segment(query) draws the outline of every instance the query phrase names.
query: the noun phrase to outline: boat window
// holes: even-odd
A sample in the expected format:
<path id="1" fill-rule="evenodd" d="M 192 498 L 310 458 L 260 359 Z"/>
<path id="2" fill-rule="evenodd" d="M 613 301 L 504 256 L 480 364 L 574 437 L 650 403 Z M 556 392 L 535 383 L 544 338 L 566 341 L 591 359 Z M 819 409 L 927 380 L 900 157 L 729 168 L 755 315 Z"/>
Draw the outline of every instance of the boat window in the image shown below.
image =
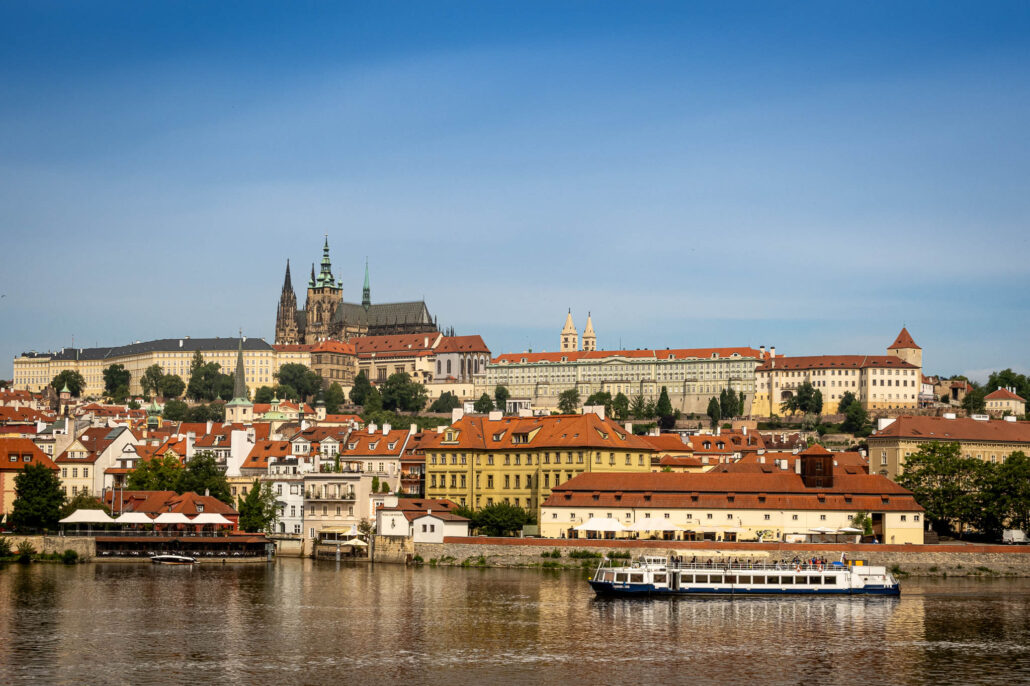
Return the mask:
<path id="1" fill-rule="evenodd" d="M 778 584 L 779 582 L 779 577 L 775 576 L 770 576 L 766 578 L 765 583 L 770 584 Z"/>
<path id="2" fill-rule="evenodd" d="M 709 580 L 710 583 L 722 583 L 723 581 L 723 577 L 720 573 L 720 575 L 710 575 Z"/>
<path id="3" fill-rule="evenodd" d="M 823 578 L 823 583 L 827 585 L 835 585 L 837 582 L 837 575 L 828 575 Z"/>
<path id="4" fill-rule="evenodd" d="M 708 575 L 700 574 L 694 576 L 694 581 L 697 583 L 708 583 Z"/>
<path id="5" fill-rule="evenodd" d="M 737 582 L 737 577 L 732 575 L 727 575 L 725 578 L 726 583 L 728 583 L 732 584 Z"/>
<path id="6" fill-rule="evenodd" d="M 667 574 L 655 574 L 653 578 L 654 579 L 654 583 L 659 584 L 657 583 L 666 584 L 667 582 Z"/>
<path id="7" fill-rule="evenodd" d="M 751 578 L 750 576 L 741 576 L 737 577 L 737 583 L 740 584 L 750 584 L 752 583 Z"/>
<path id="8" fill-rule="evenodd" d="M 811 584 L 816 584 L 816 585 L 820 583 L 820 577 L 818 576 L 811 576 L 809 577 L 808 578 L 808 583 Z"/>
<path id="9" fill-rule="evenodd" d="M 603 575 L 603 581 L 610 582 L 614 581 L 614 573 L 612 572 L 605 572 Z"/>
<path id="10" fill-rule="evenodd" d="M 643 573 L 634 573 L 630 575 L 630 583 L 643 583 Z"/>
<path id="11" fill-rule="evenodd" d="M 616 582 L 626 582 L 627 578 L 627 574 L 625 573 L 620 573 L 616 575 Z"/>
<path id="12" fill-rule="evenodd" d="M 787 585 L 795 583 L 795 577 L 791 576 L 781 576 L 781 584 Z"/>
<path id="13" fill-rule="evenodd" d="M 687 583 L 692 583 L 694 579 L 693 575 L 687 574 L 682 574 L 680 577 L 680 584 Z"/>

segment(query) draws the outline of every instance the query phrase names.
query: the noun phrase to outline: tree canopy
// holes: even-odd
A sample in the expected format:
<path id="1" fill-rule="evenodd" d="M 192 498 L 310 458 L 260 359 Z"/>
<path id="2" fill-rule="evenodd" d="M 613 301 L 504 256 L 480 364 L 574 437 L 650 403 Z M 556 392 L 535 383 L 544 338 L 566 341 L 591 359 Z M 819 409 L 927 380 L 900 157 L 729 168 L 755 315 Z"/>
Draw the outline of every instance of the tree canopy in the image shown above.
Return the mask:
<path id="1" fill-rule="evenodd" d="M 277 501 L 270 485 L 262 485 L 259 479 L 255 479 L 246 497 L 241 497 L 238 502 L 237 508 L 239 512 L 239 525 L 242 530 L 249 533 L 264 532 L 272 532 L 279 513 Z"/>
<path id="2" fill-rule="evenodd" d="M 322 378 L 316 373 L 301 363 L 292 363 L 281 366 L 274 375 L 280 384 L 294 388 L 299 397 L 293 399 L 305 400 L 313 396 L 322 388 Z"/>
<path id="3" fill-rule="evenodd" d="M 453 393 L 446 391 L 441 394 L 441 396 L 429 407 L 429 411 L 435 413 L 449 413 L 456 408 L 461 407 L 462 403 Z"/>
<path id="4" fill-rule="evenodd" d="M 529 524 L 534 523 L 535 519 L 532 513 L 520 507 L 501 502 L 486 506 L 471 514 L 469 526 L 488 536 L 506 536 L 515 534 Z M 466 508 L 463 513 L 470 513 Z"/>
<path id="5" fill-rule="evenodd" d="M 920 444 L 917 451 L 905 459 L 904 471 L 896 480 L 898 484 L 911 491 L 917 500 L 925 509 L 927 517 L 938 532 L 947 533 L 953 523 L 957 523 L 960 531 L 978 519 L 981 505 L 979 494 L 985 463 L 978 459 L 962 457 L 959 443 L 932 442 Z"/>
<path id="6" fill-rule="evenodd" d="M 105 388 L 105 394 L 112 398 L 117 402 L 123 402 L 126 397 L 129 393 L 129 386 L 131 379 L 131 373 L 121 364 L 112 364 L 103 370 L 103 376 Z"/>
<path id="7" fill-rule="evenodd" d="M 483 393 L 480 398 L 475 401 L 473 409 L 477 413 L 482 413 L 480 414 L 491 412 L 494 408 L 493 401 L 487 393 Z"/>
<path id="8" fill-rule="evenodd" d="M 273 388 L 269 386 L 265 385 L 258 388 L 254 393 L 253 402 L 255 403 L 266 404 L 271 403 L 274 396 Z"/>
<path id="9" fill-rule="evenodd" d="M 158 364 L 151 364 L 144 372 L 140 378 L 140 384 L 144 394 L 148 396 L 152 393 L 159 393 L 161 382 L 164 376 L 162 367 Z"/>
<path id="10" fill-rule="evenodd" d="M 605 416 L 607 417 L 612 415 L 613 409 L 613 399 L 609 391 L 599 391 L 590 395 L 584 403 L 584 406 L 603 406 L 605 409 Z"/>
<path id="11" fill-rule="evenodd" d="M 189 407 L 186 402 L 174 399 L 168 399 L 165 403 L 162 413 L 162 417 L 169 421 L 184 421 L 189 411 Z"/>
<path id="12" fill-rule="evenodd" d="M 1015 372 L 1010 368 L 1000 371 L 992 372 L 989 377 L 984 389 L 987 394 L 999 388 L 1014 388 L 1016 394 L 1025 399 L 1030 401 L 1030 376 Z"/>
<path id="13" fill-rule="evenodd" d="M 220 398 L 224 400 L 231 400 L 234 388 L 234 381 L 232 376 L 221 373 L 219 364 L 215 362 L 206 362 L 201 353 L 197 351 L 191 361 L 191 375 L 186 390 L 187 396 L 196 401 L 211 401 Z"/>
<path id="14" fill-rule="evenodd" d="M 210 495 L 228 504 L 233 503 L 224 468 L 219 466 L 213 453 L 206 451 L 199 451 L 183 466 L 175 457 L 169 456 L 143 461 L 128 475 L 127 486 L 133 490 L 174 490 L 177 494 L 191 491 L 202 495 L 207 491 Z"/>
<path id="15" fill-rule="evenodd" d="M 560 413 L 567 414 L 571 414 L 576 412 L 580 402 L 580 397 L 578 389 L 572 388 L 560 393 L 558 400 L 558 407 Z"/>
<path id="16" fill-rule="evenodd" d="M 860 402 L 856 401 L 852 401 L 846 407 L 845 413 L 845 418 L 841 425 L 841 430 L 845 432 L 854 434 L 857 436 L 868 436 L 871 431 L 871 425 L 868 418 L 868 414 Z"/>
<path id="17" fill-rule="evenodd" d="M 716 427 L 721 419 L 721 405 L 718 399 L 713 396 L 710 398 L 706 413 L 709 417 L 712 428 Z"/>
<path id="18" fill-rule="evenodd" d="M 165 398 L 178 398 L 182 396 L 186 388 L 186 384 L 180 376 L 176 374 L 166 374 L 161 380 L 159 386 L 160 395 Z"/>
<path id="19" fill-rule="evenodd" d="M 40 463 L 31 463 L 25 465 L 14 478 L 15 494 L 10 521 L 13 526 L 20 529 L 53 529 L 61 517 L 61 509 L 65 498 L 60 479 L 55 471 Z"/>
<path id="20" fill-rule="evenodd" d="M 389 376 L 380 389 L 383 409 L 391 411 L 416 412 L 424 408 L 427 400 L 427 392 L 423 385 L 415 381 L 405 372 L 398 372 Z"/>
<path id="21" fill-rule="evenodd" d="M 82 392 L 86 386 L 85 378 L 77 371 L 71 370 L 63 370 L 54 377 L 51 383 L 55 390 L 59 392 L 66 386 L 73 397 L 80 397 Z"/>
<path id="22" fill-rule="evenodd" d="M 349 395 L 351 402 L 360 406 L 364 406 L 368 395 L 373 389 L 373 388 L 364 370 L 360 370 L 355 377 Z"/>
<path id="23" fill-rule="evenodd" d="M 628 397 L 623 393 L 619 391 L 612 401 L 612 413 L 615 418 L 620 421 L 623 421 L 628 418 L 630 411 L 630 403 Z"/>
<path id="24" fill-rule="evenodd" d="M 495 407 L 503 412 L 506 412 L 507 405 L 507 401 L 510 397 L 510 391 L 505 385 L 496 385 L 494 392 Z"/>
<path id="25" fill-rule="evenodd" d="M 850 406 L 857 401 L 857 399 L 854 393 L 850 391 L 845 391 L 838 402 L 838 413 L 845 414 Z"/>
<path id="26" fill-rule="evenodd" d="M 67 517 L 77 510 L 82 509 L 98 509 L 110 514 L 110 508 L 99 499 L 84 490 L 67 499 L 61 508 L 60 513 L 60 518 Z"/>
<path id="27" fill-rule="evenodd" d="M 324 394 L 323 399 L 328 414 L 337 414 L 345 403 L 347 399 L 345 394 L 341 386 L 338 382 L 333 382 L 326 390 Z"/>

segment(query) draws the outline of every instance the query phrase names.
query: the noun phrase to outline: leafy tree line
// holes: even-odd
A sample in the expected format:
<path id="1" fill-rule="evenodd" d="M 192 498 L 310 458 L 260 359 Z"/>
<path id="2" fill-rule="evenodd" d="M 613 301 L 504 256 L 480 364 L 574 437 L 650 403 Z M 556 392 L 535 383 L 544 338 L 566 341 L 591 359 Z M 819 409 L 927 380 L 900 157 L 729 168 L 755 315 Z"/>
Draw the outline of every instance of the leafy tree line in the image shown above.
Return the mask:
<path id="1" fill-rule="evenodd" d="M 10 523 L 17 530 L 50 530 L 56 528 L 60 519 L 79 509 L 100 509 L 109 513 L 110 509 L 93 496 L 83 492 L 74 495 L 69 498 L 65 496 L 61 481 L 56 472 L 41 464 L 32 463 L 25 466 L 15 477 L 15 499 L 12 505 Z"/>
<path id="2" fill-rule="evenodd" d="M 904 472 L 896 479 L 899 484 L 913 492 L 916 499 L 925 509 L 927 518 L 938 533 L 946 534 L 954 530 L 960 535 L 968 528 L 976 529 L 991 539 L 998 538 L 1003 528 L 1020 528 L 1026 530 L 1030 523 L 1030 459 L 1022 452 L 1013 452 L 1003 462 L 993 463 L 962 455 L 959 443 L 935 443 L 920 444 L 918 451 L 906 459 Z"/>
<path id="3" fill-rule="evenodd" d="M 177 493 L 194 492 L 202 495 L 207 491 L 212 496 L 232 506 L 233 501 L 225 474 L 225 469 L 219 466 L 213 453 L 206 451 L 199 451 L 184 466 L 173 456 L 142 461 L 128 476 L 127 488 L 131 490 L 169 490 Z"/>
<path id="4" fill-rule="evenodd" d="M 823 399 L 821 391 L 817 389 L 809 382 L 805 381 L 796 389 L 794 394 L 782 402 L 780 406 L 781 412 L 788 412 L 792 415 L 799 411 L 805 414 L 813 414 L 817 415 L 821 414 L 823 406 Z"/>
<path id="5" fill-rule="evenodd" d="M 466 507 L 459 507 L 454 510 L 455 514 L 468 518 L 470 522 L 469 527 L 471 532 L 476 531 L 488 536 L 504 536 L 515 535 L 527 525 L 536 524 L 536 519 L 533 513 L 521 507 L 502 502 L 493 504 L 476 510 Z"/>

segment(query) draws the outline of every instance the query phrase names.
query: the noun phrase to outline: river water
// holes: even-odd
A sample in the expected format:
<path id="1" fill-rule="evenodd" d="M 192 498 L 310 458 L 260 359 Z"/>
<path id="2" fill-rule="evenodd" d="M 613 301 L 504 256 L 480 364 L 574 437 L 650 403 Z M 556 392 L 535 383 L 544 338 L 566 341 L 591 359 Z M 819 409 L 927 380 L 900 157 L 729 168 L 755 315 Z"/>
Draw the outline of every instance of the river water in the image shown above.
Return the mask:
<path id="1" fill-rule="evenodd" d="M 282 559 L 267 565 L 201 565 L 194 568 L 131 564 L 35 565 L 0 568 L 0 684 L 163 684 L 173 682 L 241 684 L 677 684 L 700 683 L 810 684 L 909 684 L 1030 683 L 1030 579 L 908 579 L 900 599 L 867 598 L 596 600 L 580 573 L 537 570 L 339 566 L 334 562 Z"/>

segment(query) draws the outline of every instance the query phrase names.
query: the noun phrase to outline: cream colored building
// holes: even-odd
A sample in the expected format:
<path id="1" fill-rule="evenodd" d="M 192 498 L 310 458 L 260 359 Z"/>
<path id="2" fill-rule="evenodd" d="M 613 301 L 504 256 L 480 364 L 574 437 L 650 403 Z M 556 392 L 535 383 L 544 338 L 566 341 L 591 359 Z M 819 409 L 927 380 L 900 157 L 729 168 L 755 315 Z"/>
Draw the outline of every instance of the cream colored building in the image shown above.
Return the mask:
<path id="1" fill-rule="evenodd" d="M 1012 452 L 1019 451 L 1030 454 L 1030 422 L 993 419 L 957 418 L 952 413 L 943 417 L 901 416 L 891 421 L 868 437 L 869 455 L 869 470 L 893 479 L 903 472 L 906 459 L 919 450 L 920 443 L 957 442 L 964 457 L 971 457 L 993 463 L 1003 462 Z"/>
<path id="2" fill-rule="evenodd" d="M 1014 389 L 1006 388 L 999 388 L 985 396 L 985 406 L 988 413 L 995 416 L 1002 416 L 1009 415 L 1019 417 L 1026 415 L 1026 400 L 1014 392 Z"/>
<path id="3" fill-rule="evenodd" d="M 582 474 L 556 488 L 542 506 L 540 536 L 547 538 L 587 537 L 577 527 L 592 518 L 616 520 L 625 527 L 641 529 L 635 534 L 644 539 L 651 536 L 681 540 L 755 540 L 808 542 L 816 528 L 835 530 L 851 526 L 852 517 L 859 511 L 870 513 L 876 537 L 885 544 L 923 544 L 923 511 L 910 492 L 879 475 L 859 474 L 835 475 L 831 485 L 810 486 L 799 473 L 774 469 L 768 473 L 712 473 Z"/>
<path id="4" fill-rule="evenodd" d="M 859 355 L 833 355 L 793 357 L 776 355 L 775 348 L 763 354 L 762 363 L 756 370 L 756 387 L 752 413 L 761 416 L 781 415 L 781 404 L 795 394 L 799 386 L 808 381 L 821 392 L 823 400 L 823 414 L 835 414 L 840 400 L 846 392 L 851 392 L 867 410 L 914 409 L 918 407 L 922 380 L 922 352 L 903 328 L 885 356 Z"/>
<path id="5" fill-rule="evenodd" d="M 109 348 L 66 348 L 56 352 L 41 353 L 31 352 L 14 359 L 14 388 L 40 391 L 50 384 L 54 376 L 65 370 L 79 371 L 86 383 L 82 396 L 87 397 L 101 397 L 104 393 L 103 371 L 112 364 L 121 364 L 131 373 L 130 394 L 137 395 L 142 394 L 140 379 L 147 368 L 154 364 L 160 365 L 164 373 L 179 375 L 188 385 L 190 376 L 190 366 L 195 352 L 199 351 L 207 362 L 217 362 L 223 373 L 232 375 L 235 371 L 240 338 L 208 338 L 196 339 L 187 337 L 180 339 L 162 339 Z M 246 384 L 252 394 L 259 386 L 274 384 L 274 375 L 282 365 L 290 363 L 311 364 L 310 351 L 296 346 L 281 346 L 285 349 L 280 352 L 261 339 L 245 338 L 242 343 Z"/>

